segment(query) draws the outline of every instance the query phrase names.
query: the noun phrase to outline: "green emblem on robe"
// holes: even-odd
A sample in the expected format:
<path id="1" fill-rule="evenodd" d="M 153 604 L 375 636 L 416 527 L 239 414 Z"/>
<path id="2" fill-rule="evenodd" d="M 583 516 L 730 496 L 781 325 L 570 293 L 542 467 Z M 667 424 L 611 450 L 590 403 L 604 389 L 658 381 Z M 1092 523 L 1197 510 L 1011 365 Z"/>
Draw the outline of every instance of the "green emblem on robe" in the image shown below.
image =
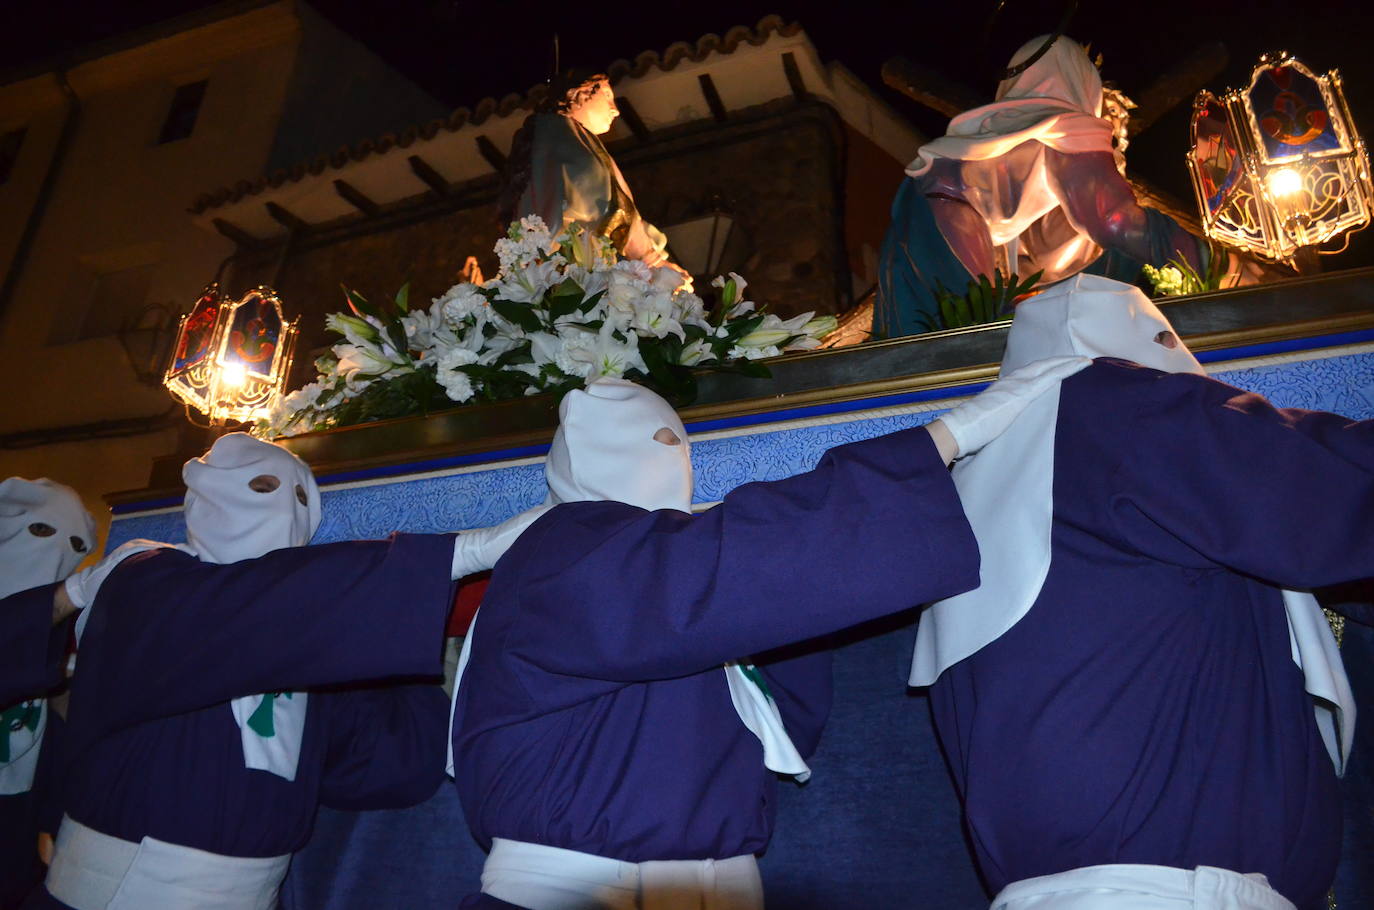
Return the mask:
<path id="1" fill-rule="evenodd" d="M 772 700 L 771 692 L 762 673 L 755 665 L 746 663 L 739 663 L 738 666 L 748 680 L 758 687 L 767 699 Z"/>
<path id="2" fill-rule="evenodd" d="M 261 702 L 247 721 L 247 725 L 254 733 L 263 738 L 271 738 L 275 736 L 275 727 L 273 713 L 276 698 L 280 697 L 293 698 L 293 692 L 277 692 L 265 694 Z"/>
<path id="3" fill-rule="evenodd" d="M 7 762 L 11 759 L 10 735 L 25 730 L 36 731 L 40 720 L 42 701 L 28 701 L 13 706 L 0 713 L 0 733 L 4 734 L 0 741 L 0 763 Z"/>

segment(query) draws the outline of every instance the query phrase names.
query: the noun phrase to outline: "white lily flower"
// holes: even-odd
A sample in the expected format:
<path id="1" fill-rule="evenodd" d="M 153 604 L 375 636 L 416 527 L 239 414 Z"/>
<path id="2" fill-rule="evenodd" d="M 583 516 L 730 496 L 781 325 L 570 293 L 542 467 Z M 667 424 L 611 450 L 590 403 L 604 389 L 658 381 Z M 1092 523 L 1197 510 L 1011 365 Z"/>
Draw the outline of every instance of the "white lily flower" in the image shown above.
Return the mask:
<path id="1" fill-rule="evenodd" d="M 590 297 L 607 289 L 611 272 L 607 269 L 595 271 L 589 270 L 578 265 L 570 265 L 564 270 L 565 277 L 570 278 L 583 290 L 585 297 Z"/>
<path id="2" fill-rule="evenodd" d="M 780 318 L 772 314 L 766 314 L 760 324 L 751 332 L 738 340 L 737 345 L 741 348 L 760 348 L 778 345 L 797 332 L 789 330 Z"/>
<path id="3" fill-rule="evenodd" d="M 570 334 L 567 338 L 567 356 L 571 361 L 589 366 L 583 375 L 588 379 L 603 376 L 619 378 L 629 369 L 648 371 L 638 351 L 638 337 L 634 332 L 627 333 L 624 341 L 616 339 L 612 326 L 608 322 L 594 335 L 584 332 L 585 339 L 578 339 Z"/>
<path id="4" fill-rule="evenodd" d="M 695 366 L 716 358 L 713 351 L 705 340 L 699 339 L 684 346 L 677 362 L 685 366 Z"/>
<path id="5" fill-rule="evenodd" d="M 559 271 L 560 261 L 551 259 L 541 262 L 532 263 L 513 270 L 490 283 L 487 287 L 494 288 L 498 299 L 519 303 L 531 303 L 537 301 L 548 289 L 561 280 Z"/>
<path id="6" fill-rule="evenodd" d="M 343 343 L 334 346 L 333 350 L 339 361 L 337 371 L 339 375 L 350 381 L 359 377 L 375 377 L 390 371 L 398 366 L 376 345 L 359 345 Z"/>
<path id="7" fill-rule="evenodd" d="M 531 343 L 531 353 L 535 366 L 557 361 L 557 356 L 564 346 L 563 338 L 544 332 L 537 332 L 527 336 Z"/>
<path id="8" fill-rule="evenodd" d="M 356 345 L 363 345 L 372 344 L 378 341 L 381 335 L 380 326 L 373 320 L 363 317 L 356 317 L 341 313 L 331 313 L 326 316 L 325 320 L 326 328 L 344 336 L 348 343 Z"/>
<path id="9" fill-rule="evenodd" d="M 731 348 L 726 355 L 728 359 L 741 359 L 756 360 L 776 356 L 782 352 L 774 345 L 763 345 L 765 346 L 750 347 L 736 346 Z"/>
<path id="10" fill-rule="evenodd" d="M 661 338 L 670 333 L 675 334 L 685 342 L 685 332 L 682 325 L 675 317 L 676 308 L 671 297 L 662 293 L 654 293 L 645 297 L 635 309 L 630 323 L 631 327 L 642 334 L 650 335 L 657 338 Z"/>
<path id="11" fill-rule="evenodd" d="M 632 314 L 649 291 L 649 282 L 631 271 L 618 268 L 609 273 L 607 291 L 604 300 L 610 307 L 628 316 Z"/>

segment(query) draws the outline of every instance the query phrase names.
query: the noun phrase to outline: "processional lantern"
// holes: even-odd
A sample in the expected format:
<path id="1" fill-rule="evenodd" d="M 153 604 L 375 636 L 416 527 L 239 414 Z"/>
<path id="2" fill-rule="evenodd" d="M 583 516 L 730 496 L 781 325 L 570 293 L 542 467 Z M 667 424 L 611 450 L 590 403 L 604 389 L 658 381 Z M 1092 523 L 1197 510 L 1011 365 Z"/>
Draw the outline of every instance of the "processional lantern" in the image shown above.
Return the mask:
<path id="1" fill-rule="evenodd" d="M 1320 251 L 1318 247 L 1370 223 L 1373 191 L 1365 146 L 1352 121 L 1337 70 L 1318 76 L 1289 53 L 1263 56 L 1245 90 L 1230 90 L 1220 97 L 1203 90 L 1194 101 L 1188 162 L 1206 234 L 1213 239 L 1267 259 L 1292 263 L 1300 254 Z"/>
<path id="2" fill-rule="evenodd" d="M 264 418 L 285 386 L 297 334 L 296 321 L 285 322 L 280 299 L 269 287 L 256 287 L 237 300 L 223 297 L 216 282 L 207 286 L 191 310 L 181 318 L 171 360 L 163 382 L 175 398 L 205 414 L 213 424 Z"/>

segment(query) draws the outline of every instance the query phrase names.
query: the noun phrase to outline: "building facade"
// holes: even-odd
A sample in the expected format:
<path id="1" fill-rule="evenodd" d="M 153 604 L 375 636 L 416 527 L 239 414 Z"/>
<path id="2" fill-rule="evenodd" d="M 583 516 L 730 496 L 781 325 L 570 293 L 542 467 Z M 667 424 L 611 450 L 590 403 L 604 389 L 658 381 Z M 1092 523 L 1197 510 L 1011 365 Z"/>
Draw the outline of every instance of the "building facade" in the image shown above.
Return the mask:
<path id="1" fill-rule="evenodd" d="M 251 173 L 262 173 L 356 137 L 441 113 L 443 107 L 300 2 L 227 3 L 74 53 L 63 63 L 12 75 L 0 89 L 0 353 L 15 379 L 0 415 L 0 475 L 48 476 L 78 488 L 94 514 L 104 515 L 103 493 L 144 486 L 151 459 L 177 450 L 190 423 L 160 385 L 163 358 L 177 318 L 236 248 L 225 236 L 193 226 L 186 205 L 206 188 Z"/>

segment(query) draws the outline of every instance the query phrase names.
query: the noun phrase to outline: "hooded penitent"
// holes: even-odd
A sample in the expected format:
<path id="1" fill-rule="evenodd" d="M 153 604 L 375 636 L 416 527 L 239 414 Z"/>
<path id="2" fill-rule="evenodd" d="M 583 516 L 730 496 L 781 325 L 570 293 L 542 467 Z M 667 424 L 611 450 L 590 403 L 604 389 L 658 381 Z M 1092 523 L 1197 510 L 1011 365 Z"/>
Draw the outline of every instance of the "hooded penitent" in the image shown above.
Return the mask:
<path id="1" fill-rule="evenodd" d="M 0 597 L 58 581 L 70 575 L 95 544 L 95 523 L 73 490 L 47 479 L 29 480 L 13 476 L 0 483 Z M 46 699 L 37 699 L 6 707 L 0 719 L 0 796 L 27 792 L 32 786 L 47 720 Z"/>
<path id="2" fill-rule="evenodd" d="M 309 468 L 288 450 L 240 432 L 220 437 L 205 455 L 187 462 L 182 471 L 187 487 L 184 510 L 188 543 L 175 546 L 207 563 L 227 564 L 260 557 L 272 551 L 309 544 L 321 520 L 320 492 Z M 293 692 L 245 696 L 229 703 L 241 734 L 245 766 L 295 780 L 309 693 Z M 122 560 L 143 551 L 174 546 L 149 540 L 132 540 L 119 547 L 101 563 L 68 581 L 67 589 L 74 603 L 87 608 L 76 625 L 79 641 L 102 583 Z"/>
<path id="3" fill-rule="evenodd" d="M 60 580 L 69 575 L 90 551 L 95 541 L 95 523 L 73 490 L 47 479 L 30 480 L 12 476 L 0 483 L 0 596 L 8 596 L 19 591 Z"/>
<path id="4" fill-rule="evenodd" d="M 568 394 L 560 404 L 560 423 L 544 466 L 550 501 L 556 504 L 593 501 L 617 501 L 649 510 L 691 511 L 693 476 L 686 428 L 672 407 L 653 391 L 626 380 L 602 378 Z M 751 663 L 733 661 L 724 667 L 733 706 L 742 723 L 761 740 L 765 767 L 806 781 L 811 773 L 785 731 L 777 705 L 757 682 L 761 678 Z M 460 681 L 470 653 L 473 630 L 466 639 L 459 660 L 458 677 Z M 448 771 L 454 773 L 452 750 L 450 746 Z M 480 628 L 475 616 L 472 629 Z"/>
<path id="5" fill-rule="evenodd" d="M 1037 599 L 1050 567 L 1053 514 L 1054 451 L 1060 392 L 1057 384 L 1028 406 L 1007 431 L 980 452 L 955 464 L 954 479 L 982 555 L 982 585 L 971 592 L 933 604 L 920 619 L 910 685 L 931 686 L 944 670 L 996 640 L 1024 617 Z M 1042 358 L 1068 355 L 1121 358 L 1164 372 L 1205 374 L 1201 366 L 1177 336 L 1164 314 L 1137 288 L 1097 276 L 1079 274 L 1018 305 L 1001 370 L 1005 373 Z M 1354 704 L 1335 642 L 1320 609 L 1311 594 L 1283 591 L 1293 642 L 1293 659 L 1304 672 L 1308 692 L 1316 697 L 1319 726 L 1334 763 L 1341 770 L 1353 736 Z"/>

